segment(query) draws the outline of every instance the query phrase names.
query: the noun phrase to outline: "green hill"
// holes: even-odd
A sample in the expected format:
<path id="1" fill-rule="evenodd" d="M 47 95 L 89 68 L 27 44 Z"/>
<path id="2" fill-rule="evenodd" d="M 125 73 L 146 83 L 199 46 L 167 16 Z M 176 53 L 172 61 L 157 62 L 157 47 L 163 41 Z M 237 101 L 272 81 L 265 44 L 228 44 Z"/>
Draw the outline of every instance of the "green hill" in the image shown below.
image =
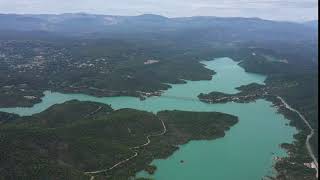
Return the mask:
<path id="1" fill-rule="evenodd" d="M 126 179 L 146 167 L 154 159 L 168 156 L 177 149 L 177 145 L 182 144 L 194 139 L 210 139 L 224 136 L 224 132 L 237 122 L 237 117 L 221 113 L 208 113 L 173 111 L 164 111 L 157 114 L 130 109 L 113 110 L 109 105 L 90 102 L 81 102 L 76 100 L 53 106 L 47 110 L 29 117 L 19 117 L 10 121 L 4 121 L 0 127 L 0 160 L 0 176 L 7 179 L 90 179 L 90 175 L 85 175 L 85 171 L 94 171 L 108 168 L 122 160 L 131 157 L 138 152 L 138 156 L 120 166 L 105 173 L 93 174 L 98 178 L 110 177 L 114 179 Z M 132 147 L 147 143 L 147 136 L 151 135 L 151 142 L 148 146 L 140 147 L 133 151 Z M 169 132 L 162 134 L 164 129 L 161 121 L 162 119 Z"/>

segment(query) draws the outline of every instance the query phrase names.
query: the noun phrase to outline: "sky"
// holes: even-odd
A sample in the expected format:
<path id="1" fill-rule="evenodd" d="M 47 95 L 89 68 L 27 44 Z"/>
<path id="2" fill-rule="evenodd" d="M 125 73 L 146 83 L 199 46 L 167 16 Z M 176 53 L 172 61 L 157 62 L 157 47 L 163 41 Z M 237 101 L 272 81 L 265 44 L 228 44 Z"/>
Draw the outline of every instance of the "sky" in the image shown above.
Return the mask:
<path id="1" fill-rule="evenodd" d="M 257 17 L 265 19 L 287 21 L 305 21 L 318 19 L 318 0 L 0 0 L 0 13 L 36 14 L 49 14 L 72 13 L 80 12 L 96 14 L 119 15 L 129 15 L 152 14 L 156 14 L 171 17 L 202 16 L 236 17 Z"/>

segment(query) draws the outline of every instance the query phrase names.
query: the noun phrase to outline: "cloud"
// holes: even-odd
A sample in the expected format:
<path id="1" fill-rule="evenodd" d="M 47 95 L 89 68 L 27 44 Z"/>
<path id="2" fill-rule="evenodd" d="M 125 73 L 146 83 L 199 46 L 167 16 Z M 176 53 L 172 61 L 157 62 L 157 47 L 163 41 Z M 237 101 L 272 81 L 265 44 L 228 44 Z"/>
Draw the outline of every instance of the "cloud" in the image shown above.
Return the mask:
<path id="1" fill-rule="evenodd" d="M 128 15 L 136 15 L 146 13 L 150 13 L 163 15 L 171 17 L 188 16 L 228 16 L 253 17 L 257 17 L 276 20 L 291 20 L 298 21 L 316 19 L 318 18 L 318 0 L 222 0 L 154 0 L 80 0 L 0 0 L 0 12 L 5 13 L 55 13 L 78 12 L 83 12 L 101 14 Z"/>

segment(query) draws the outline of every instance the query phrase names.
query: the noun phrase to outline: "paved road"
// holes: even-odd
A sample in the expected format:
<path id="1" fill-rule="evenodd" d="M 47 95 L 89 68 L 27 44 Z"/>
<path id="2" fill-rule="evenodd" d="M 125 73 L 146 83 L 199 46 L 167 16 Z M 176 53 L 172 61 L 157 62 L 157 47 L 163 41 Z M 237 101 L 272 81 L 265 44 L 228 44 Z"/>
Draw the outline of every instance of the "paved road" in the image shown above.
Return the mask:
<path id="1" fill-rule="evenodd" d="M 147 141 L 146 143 L 133 147 L 129 148 L 135 153 L 133 155 L 128 158 L 121 161 L 120 161 L 114 165 L 112 167 L 100 170 L 95 171 L 85 172 L 85 174 L 97 174 L 109 171 L 129 161 L 137 156 L 138 156 L 138 154 L 137 150 L 143 147 L 148 146 L 151 142 L 150 137 L 160 136 L 165 134 L 167 131 L 167 129 L 164 123 L 160 118 L 159 120 L 161 121 L 163 128 L 162 132 L 161 132 L 157 134 L 149 135 L 146 137 Z M 306 142 L 306 146 L 309 154 L 312 159 L 315 166 L 316 172 L 316 176 L 318 179 L 318 162 L 311 147 L 310 140 L 314 135 L 314 130 L 310 124 L 302 114 L 297 110 L 291 107 L 282 97 L 278 96 L 276 97 L 284 104 L 286 108 L 298 114 L 301 119 L 303 120 L 310 130 L 310 134 L 307 137 Z M 102 107 L 98 107 L 97 110 L 96 110 L 89 114 L 87 115 L 92 115 L 99 111 Z M 90 180 L 94 180 L 94 175 L 93 177 L 92 175 Z M 188 100 L 196 100 L 194 99 L 185 99 Z M 174 98 L 170 96 L 166 98 Z M 180 97 L 173 97 L 176 98 L 182 98 Z"/>
<path id="2" fill-rule="evenodd" d="M 311 147 L 310 140 L 314 135 L 314 130 L 310 124 L 306 119 L 300 112 L 293 108 L 288 104 L 286 102 L 282 97 L 278 96 L 276 97 L 284 104 L 286 108 L 298 114 L 301 119 L 303 120 L 310 130 L 310 134 L 307 137 L 306 141 L 306 145 L 308 152 L 310 156 L 313 160 L 315 167 L 317 173 L 316 174 L 317 179 L 318 177 L 318 162 Z"/>
<path id="3" fill-rule="evenodd" d="M 163 129 L 160 133 L 148 135 L 146 138 L 147 140 L 147 142 L 141 145 L 140 145 L 133 147 L 129 148 L 135 153 L 133 155 L 126 159 L 122 160 L 115 164 L 111 167 L 105 169 L 94 171 L 85 172 L 85 174 L 90 174 L 92 175 L 90 180 L 94 180 L 94 174 L 97 174 L 109 171 L 129 161 L 137 156 L 138 156 L 138 154 L 137 150 L 150 144 L 151 142 L 150 137 L 154 137 L 164 135 L 167 131 L 167 129 L 163 121 L 159 117 L 160 122 L 161 121 L 163 128 Z"/>

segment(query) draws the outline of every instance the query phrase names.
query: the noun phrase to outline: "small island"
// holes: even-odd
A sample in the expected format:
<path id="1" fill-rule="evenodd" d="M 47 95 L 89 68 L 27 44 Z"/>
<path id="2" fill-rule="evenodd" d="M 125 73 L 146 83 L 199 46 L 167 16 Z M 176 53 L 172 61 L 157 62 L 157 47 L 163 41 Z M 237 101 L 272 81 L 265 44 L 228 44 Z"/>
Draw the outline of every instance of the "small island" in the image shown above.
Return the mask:
<path id="1" fill-rule="evenodd" d="M 157 167 L 153 165 L 149 165 L 145 167 L 147 168 L 143 169 L 151 175 L 154 174 L 157 168 Z"/>

